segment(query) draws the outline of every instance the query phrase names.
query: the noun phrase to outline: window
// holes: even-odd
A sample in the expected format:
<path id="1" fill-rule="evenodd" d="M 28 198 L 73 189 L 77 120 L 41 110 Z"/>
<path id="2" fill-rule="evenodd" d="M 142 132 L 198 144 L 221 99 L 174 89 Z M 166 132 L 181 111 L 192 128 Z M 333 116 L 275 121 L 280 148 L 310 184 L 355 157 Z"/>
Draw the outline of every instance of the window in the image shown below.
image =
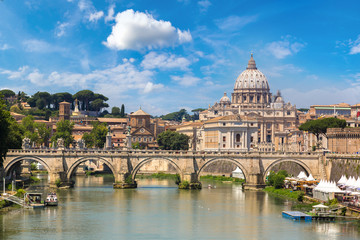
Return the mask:
<path id="1" fill-rule="evenodd" d="M 255 97 L 251 96 L 250 97 L 250 102 L 253 102 L 253 98 Z"/>
<path id="2" fill-rule="evenodd" d="M 226 126 L 226 123 L 223 123 L 223 126 Z"/>
<path id="3" fill-rule="evenodd" d="M 138 139 L 139 143 L 141 140 L 140 136 Z"/>
<path id="4" fill-rule="evenodd" d="M 227 145 L 223 144 L 223 148 L 225 148 L 225 146 Z"/>
<path id="5" fill-rule="evenodd" d="M 226 140 L 226 136 L 223 136 L 223 142 L 227 141 Z"/>
<path id="6" fill-rule="evenodd" d="M 145 137 L 143 139 L 145 143 L 147 140 L 147 138 Z"/>
<path id="7" fill-rule="evenodd" d="M 134 143 L 136 140 L 135 136 L 133 139 Z"/>
<path id="8" fill-rule="evenodd" d="M 151 136 L 149 139 L 150 143 L 152 140 Z"/>
<path id="9" fill-rule="evenodd" d="M 240 142 L 240 136 L 241 138 L 240 134 L 236 134 L 236 142 Z"/>

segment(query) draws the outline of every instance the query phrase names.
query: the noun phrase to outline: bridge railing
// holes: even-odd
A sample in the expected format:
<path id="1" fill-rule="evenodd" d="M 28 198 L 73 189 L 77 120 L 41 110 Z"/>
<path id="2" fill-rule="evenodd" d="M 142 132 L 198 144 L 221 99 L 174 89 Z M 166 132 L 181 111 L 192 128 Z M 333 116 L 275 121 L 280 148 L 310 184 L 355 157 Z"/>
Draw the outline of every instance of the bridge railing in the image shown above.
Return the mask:
<path id="1" fill-rule="evenodd" d="M 125 155 L 167 155 L 167 156 L 171 155 L 184 156 L 203 155 L 222 156 L 226 155 L 237 156 L 260 156 L 258 155 L 265 156 L 317 156 L 320 154 L 316 152 L 257 152 L 251 151 L 247 152 L 243 151 L 221 151 L 216 150 L 210 151 L 172 150 L 134 150 L 136 149 L 128 150 L 123 150 L 111 149 L 107 150 L 101 149 L 62 149 L 64 150 L 56 149 L 9 149 L 8 154 L 18 155 L 40 154 L 40 155 L 63 154 L 69 155 L 74 154 L 82 154 L 86 155 L 88 154 L 92 155 L 96 154 L 108 154 L 112 155 L 116 154 Z"/>

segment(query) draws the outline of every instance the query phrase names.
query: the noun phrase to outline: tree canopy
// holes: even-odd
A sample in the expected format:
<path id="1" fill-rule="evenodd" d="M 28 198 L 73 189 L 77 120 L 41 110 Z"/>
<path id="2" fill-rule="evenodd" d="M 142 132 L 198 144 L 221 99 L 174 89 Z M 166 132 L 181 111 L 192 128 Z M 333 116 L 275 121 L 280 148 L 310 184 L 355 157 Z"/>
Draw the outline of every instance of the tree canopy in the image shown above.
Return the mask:
<path id="1" fill-rule="evenodd" d="M 3 100 L 0 99 L 0 166 L 2 166 L 4 158 L 6 157 L 6 154 L 9 148 L 21 148 L 22 140 L 22 133 L 21 129 L 15 120 L 10 114 L 10 112 L 6 110 L 6 106 Z"/>
<path id="2" fill-rule="evenodd" d="M 314 134 L 316 137 L 319 142 L 319 137 L 322 133 L 326 136 L 327 129 L 330 128 L 345 128 L 346 126 L 346 122 L 347 121 L 336 118 L 325 118 L 323 119 L 311 120 L 304 123 L 298 128 L 303 131 L 307 131 Z"/>
<path id="3" fill-rule="evenodd" d="M 158 136 L 157 141 L 158 144 L 160 149 L 165 150 L 188 150 L 189 145 L 188 147 L 189 136 L 176 132 L 168 130 L 163 132 Z"/>
<path id="4" fill-rule="evenodd" d="M 185 109 L 182 109 L 177 112 L 174 112 L 167 114 L 163 116 L 162 117 L 163 120 L 169 120 L 181 122 L 184 116 L 186 120 L 190 120 L 191 118 L 190 116 Z"/>
<path id="5" fill-rule="evenodd" d="M 70 120 L 64 120 L 56 123 L 56 131 L 52 137 L 51 140 L 53 141 L 57 141 L 57 139 L 62 138 L 64 141 L 64 145 L 65 147 L 69 147 L 74 141 L 74 139 L 72 135 L 72 130 L 74 126 L 74 123 L 69 121 Z"/>
<path id="6" fill-rule="evenodd" d="M 82 138 L 85 142 L 86 147 L 89 148 L 94 147 L 99 148 L 103 148 L 106 141 L 106 137 L 108 130 L 107 126 L 105 123 L 95 122 L 93 124 L 93 128 L 90 133 L 84 133 Z"/>
<path id="7" fill-rule="evenodd" d="M 13 90 L 7 89 L 2 89 L 4 90 L 0 90 L 0 95 L 4 95 L 2 96 L 7 97 L 15 96 L 15 92 L 11 91 Z"/>

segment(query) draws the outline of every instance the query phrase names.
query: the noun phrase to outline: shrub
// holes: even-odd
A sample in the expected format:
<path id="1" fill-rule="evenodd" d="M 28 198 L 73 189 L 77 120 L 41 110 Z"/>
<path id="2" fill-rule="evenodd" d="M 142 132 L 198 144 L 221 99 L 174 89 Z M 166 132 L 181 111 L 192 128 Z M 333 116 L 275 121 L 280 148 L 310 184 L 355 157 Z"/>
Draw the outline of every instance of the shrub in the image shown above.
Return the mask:
<path id="1" fill-rule="evenodd" d="M 274 178 L 274 182 L 273 187 L 274 185 L 275 189 L 279 189 L 284 187 L 284 184 L 285 176 L 284 176 L 280 174 L 276 174 Z"/>
<path id="2" fill-rule="evenodd" d="M 300 192 L 297 198 L 297 199 L 299 202 L 303 202 L 304 196 L 304 192 Z"/>
<path id="3" fill-rule="evenodd" d="M 274 178 L 276 175 L 277 174 L 273 171 L 270 171 L 270 173 L 267 177 L 267 185 L 272 186 L 274 185 Z"/>
<path id="4" fill-rule="evenodd" d="M 18 189 L 16 194 L 15 195 L 20 198 L 23 198 L 26 193 L 27 192 L 23 189 Z"/>
<path id="5" fill-rule="evenodd" d="M 341 214 L 339 215 L 344 216 L 346 215 L 346 211 L 347 211 L 346 207 L 345 207 L 341 209 Z"/>
<path id="6" fill-rule="evenodd" d="M 276 173 L 279 174 L 280 174 L 284 176 L 284 177 L 288 177 L 289 175 L 286 170 L 281 170 Z"/>
<path id="7" fill-rule="evenodd" d="M 61 186 L 61 179 L 56 179 L 55 184 L 58 188 Z"/>
<path id="8" fill-rule="evenodd" d="M 125 183 L 131 184 L 132 182 L 133 184 L 132 175 L 128 175 L 125 180 Z"/>
<path id="9" fill-rule="evenodd" d="M 187 181 L 184 181 L 180 183 L 179 186 L 180 189 L 188 189 L 190 185 L 191 184 Z"/>
<path id="10" fill-rule="evenodd" d="M 33 171 L 34 170 L 38 170 L 37 165 L 36 163 L 31 163 L 31 170 Z"/>

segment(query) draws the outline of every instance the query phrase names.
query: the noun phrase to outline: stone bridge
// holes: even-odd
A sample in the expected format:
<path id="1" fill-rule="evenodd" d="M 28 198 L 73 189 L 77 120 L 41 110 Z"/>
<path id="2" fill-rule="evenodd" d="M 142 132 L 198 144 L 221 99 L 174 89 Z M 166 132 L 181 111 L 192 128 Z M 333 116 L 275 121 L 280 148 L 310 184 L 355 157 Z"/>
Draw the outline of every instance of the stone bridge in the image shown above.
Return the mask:
<path id="1" fill-rule="evenodd" d="M 283 162 L 293 162 L 299 165 L 309 174 L 311 173 L 315 178 L 320 178 L 324 179 L 328 178 L 324 163 L 325 158 L 321 153 L 271 152 L 231 152 L 217 151 L 211 152 L 197 151 L 172 151 L 150 150 L 132 150 L 128 151 L 114 150 L 79 150 L 65 149 L 61 150 L 53 149 L 30 149 L 26 150 L 9 150 L 4 163 L 4 170 L 6 176 L 10 174 L 15 164 L 23 160 L 40 162 L 47 170 L 49 174 L 50 185 L 55 185 L 56 182 L 64 186 L 72 186 L 71 176 L 79 165 L 84 162 L 90 160 L 100 161 L 110 168 L 114 176 L 116 185 L 122 188 L 131 187 L 136 187 L 135 179 L 136 175 L 142 166 L 153 160 L 165 160 L 175 167 L 180 176 L 180 181 L 187 181 L 191 184 L 199 184 L 199 177 L 204 168 L 217 161 L 227 161 L 232 163 L 239 167 L 244 173 L 246 183 L 244 185 L 245 188 L 258 188 L 264 186 L 267 173 L 276 165 Z"/>

